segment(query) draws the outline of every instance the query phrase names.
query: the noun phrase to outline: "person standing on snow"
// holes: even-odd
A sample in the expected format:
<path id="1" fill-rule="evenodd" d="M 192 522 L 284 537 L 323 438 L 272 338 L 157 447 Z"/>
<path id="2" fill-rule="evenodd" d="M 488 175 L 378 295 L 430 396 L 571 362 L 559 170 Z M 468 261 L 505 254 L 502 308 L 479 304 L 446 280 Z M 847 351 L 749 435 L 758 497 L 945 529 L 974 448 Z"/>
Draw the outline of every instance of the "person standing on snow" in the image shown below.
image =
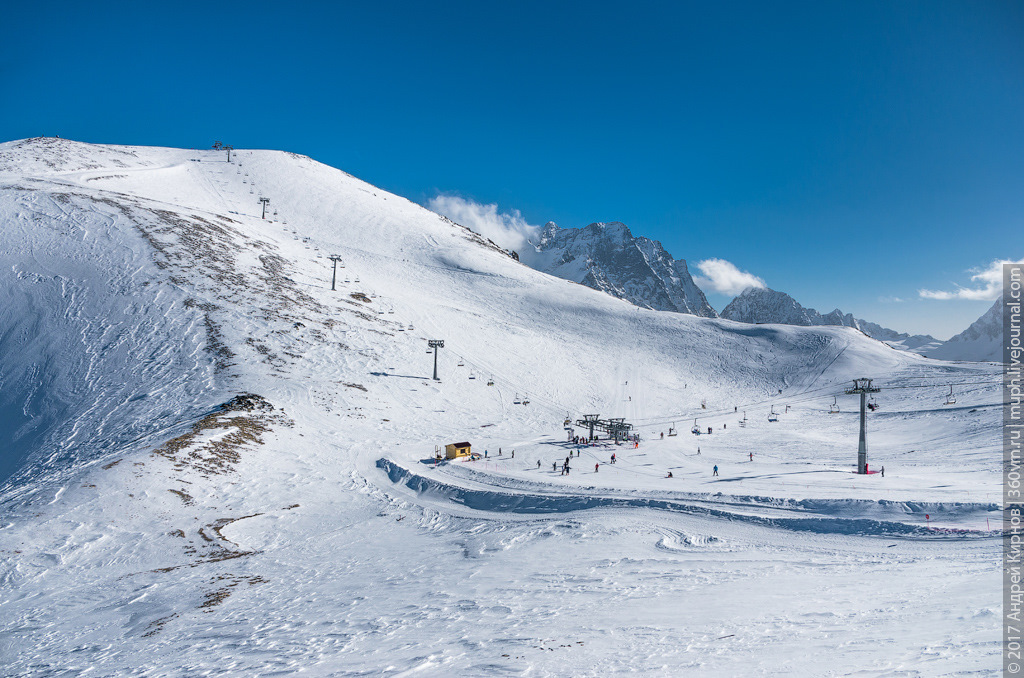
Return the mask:
<path id="1" fill-rule="evenodd" d="M 718 467 L 716 464 L 713 469 L 713 476 L 717 476 L 719 475 L 718 471 Z"/>
<path id="2" fill-rule="evenodd" d="M 595 463 L 595 472 L 596 474 L 599 470 L 599 463 Z"/>
<path id="3" fill-rule="evenodd" d="M 752 452 L 750 453 L 749 454 L 749 459 L 752 463 L 753 456 Z"/>

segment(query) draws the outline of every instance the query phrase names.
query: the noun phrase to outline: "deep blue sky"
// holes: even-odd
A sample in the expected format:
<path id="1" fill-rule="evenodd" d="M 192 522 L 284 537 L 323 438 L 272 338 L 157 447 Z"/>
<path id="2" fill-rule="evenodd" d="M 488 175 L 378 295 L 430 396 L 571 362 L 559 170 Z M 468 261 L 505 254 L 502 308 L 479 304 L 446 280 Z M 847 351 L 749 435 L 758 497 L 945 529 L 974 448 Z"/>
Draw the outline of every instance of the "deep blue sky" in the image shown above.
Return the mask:
<path id="1" fill-rule="evenodd" d="M 680 3 L 419 2 L 315 3 L 11 3 L 4 9 L 5 39 L 0 45 L 0 140 L 52 134 L 91 142 L 206 147 L 216 139 L 239 146 L 302 152 L 421 203 L 442 191 L 517 210 L 532 224 L 553 220 L 566 227 L 619 219 L 691 263 L 713 257 L 726 259 L 820 311 L 840 308 L 899 329 L 949 336 L 976 319 L 992 302 L 920 300 L 916 291 L 970 284 L 967 269 L 1024 253 L 1024 2 L 928 2 Z M 711 297 L 719 310 L 728 298 Z"/>

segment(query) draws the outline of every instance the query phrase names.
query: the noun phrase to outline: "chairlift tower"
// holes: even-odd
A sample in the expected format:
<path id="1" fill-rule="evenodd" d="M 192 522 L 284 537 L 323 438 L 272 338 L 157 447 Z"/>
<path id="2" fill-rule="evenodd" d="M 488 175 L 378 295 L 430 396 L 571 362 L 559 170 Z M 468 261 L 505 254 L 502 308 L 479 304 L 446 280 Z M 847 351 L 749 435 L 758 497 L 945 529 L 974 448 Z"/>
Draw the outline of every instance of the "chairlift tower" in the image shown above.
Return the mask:
<path id="1" fill-rule="evenodd" d="M 595 425 L 597 425 L 601 414 L 584 414 L 582 420 L 577 421 L 577 425 L 588 428 L 589 432 L 588 440 L 593 440 Z"/>
<path id="2" fill-rule="evenodd" d="M 872 387 L 872 379 L 862 378 L 853 380 L 854 386 L 844 391 L 848 395 L 860 395 L 860 429 L 858 455 L 858 474 L 867 474 L 867 460 L 866 429 L 866 407 L 868 394 L 880 392 L 880 388 Z"/>
<path id="3" fill-rule="evenodd" d="M 444 347 L 444 340 L 428 340 L 428 347 L 433 349 L 434 357 L 434 363 L 433 380 L 439 381 L 437 367 L 438 350 Z"/>
<path id="4" fill-rule="evenodd" d="M 332 291 L 335 291 L 336 275 L 337 266 L 340 261 L 341 263 L 341 257 L 338 255 L 330 255 L 329 258 L 333 262 L 332 283 Z"/>
<path id="5" fill-rule="evenodd" d="M 267 205 L 270 201 L 269 198 L 261 197 L 260 196 L 259 200 L 262 204 L 262 212 L 261 219 L 265 219 Z"/>
<path id="6" fill-rule="evenodd" d="M 228 145 L 220 147 L 222 148 L 222 149 L 227 151 L 227 162 L 231 164 L 231 151 L 233 150 L 233 146 L 229 145 Z"/>

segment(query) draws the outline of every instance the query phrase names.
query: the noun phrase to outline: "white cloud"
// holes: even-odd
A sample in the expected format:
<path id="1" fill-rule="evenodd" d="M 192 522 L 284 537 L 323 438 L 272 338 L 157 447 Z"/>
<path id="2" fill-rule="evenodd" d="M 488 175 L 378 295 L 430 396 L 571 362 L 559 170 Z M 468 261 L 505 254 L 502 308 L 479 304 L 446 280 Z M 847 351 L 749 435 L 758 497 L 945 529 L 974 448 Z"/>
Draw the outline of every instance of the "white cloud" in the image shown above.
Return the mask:
<path id="1" fill-rule="evenodd" d="M 1008 260 L 995 260 L 985 269 L 969 269 L 974 287 L 965 287 L 958 285 L 956 291 L 948 291 L 920 289 L 919 294 L 921 298 L 940 300 L 964 299 L 971 300 L 992 301 L 998 298 L 1002 289 L 1002 265 L 1010 263 L 1024 263 L 1024 259 L 1016 261 Z"/>
<path id="2" fill-rule="evenodd" d="M 483 204 L 457 196 L 441 194 L 431 199 L 427 205 L 428 209 L 445 216 L 494 242 L 504 248 L 522 252 L 528 240 L 537 236 L 540 228 L 527 223 L 519 211 L 514 209 L 509 212 L 499 212 L 496 204 Z"/>
<path id="3" fill-rule="evenodd" d="M 878 298 L 878 302 L 885 303 L 902 303 L 906 300 L 897 296 L 882 296 Z"/>
<path id="4" fill-rule="evenodd" d="M 761 288 L 766 287 L 765 282 L 760 278 L 748 272 L 742 271 L 730 262 L 722 259 L 709 259 L 698 262 L 696 265 L 703 275 L 695 278 L 695 281 L 701 288 L 726 295 L 734 296 L 751 287 Z"/>

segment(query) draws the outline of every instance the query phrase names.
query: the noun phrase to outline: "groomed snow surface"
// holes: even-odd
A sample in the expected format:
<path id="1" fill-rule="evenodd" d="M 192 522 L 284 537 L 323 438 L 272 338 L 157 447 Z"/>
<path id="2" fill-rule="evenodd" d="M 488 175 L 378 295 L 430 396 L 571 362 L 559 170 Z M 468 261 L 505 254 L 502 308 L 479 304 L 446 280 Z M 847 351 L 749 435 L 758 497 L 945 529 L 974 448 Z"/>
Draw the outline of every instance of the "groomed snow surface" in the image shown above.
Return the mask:
<path id="1" fill-rule="evenodd" d="M 907 676 L 991 675 L 999 664 L 999 369 L 991 364 L 941 362 L 898 351 L 848 328 L 754 325 L 647 310 L 527 268 L 457 224 L 309 158 L 269 150 L 224 152 L 87 145 L 53 138 L 0 144 L 0 379 L 0 444 L 6 450 L 0 526 L 0 664 L 8 676 L 413 675 Z M 641 436 L 640 445 L 570 445 L 562 423 L 591 413 L 627 419 Z M 870 465 L 886 474 L 856 475 L 857 399 L 842 392 L 859 376 L 883 388 L 868 419 Z M 435 448 L 465 439 L 486 459 L 434 463 Z M 435 383 L 425 340 L 445 339 Z M 343 259 L 332 293 L 330 253 Z M 569 476 L 551 470 L 573 454 Z M 260 196 L 271 199 L 263 220 Z"/>

